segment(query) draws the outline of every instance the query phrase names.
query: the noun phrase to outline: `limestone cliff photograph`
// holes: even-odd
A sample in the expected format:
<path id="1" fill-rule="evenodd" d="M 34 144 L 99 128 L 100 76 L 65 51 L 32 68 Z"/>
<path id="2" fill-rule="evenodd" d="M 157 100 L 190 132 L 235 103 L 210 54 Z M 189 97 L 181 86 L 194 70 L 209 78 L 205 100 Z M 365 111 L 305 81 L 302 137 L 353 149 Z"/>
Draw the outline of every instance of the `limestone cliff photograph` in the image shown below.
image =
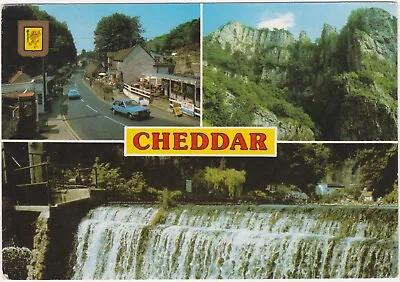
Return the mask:
<path id="1" fill-rule="evenodd" d="M 398 276 L 398 144 L 278 144 L 278 158 L 220 157 L 123 157 L 123 144 L 91 143 L 2 143 L 2 270 L 8 279 L 71 279 L 75 280 L 136 279 L 256 279 L 309 278 L 394 278 Z"/>
<path id="2" fill-rule="evenodd" d="M 203 12 L 203 110 L 203 123 L 207 126 L 277 126 L 279 140 L 315 140 L 352 141 L 397 140 L 397 5 L 391 2 L 339 3 L 291 3 L 205 4 Z"/>

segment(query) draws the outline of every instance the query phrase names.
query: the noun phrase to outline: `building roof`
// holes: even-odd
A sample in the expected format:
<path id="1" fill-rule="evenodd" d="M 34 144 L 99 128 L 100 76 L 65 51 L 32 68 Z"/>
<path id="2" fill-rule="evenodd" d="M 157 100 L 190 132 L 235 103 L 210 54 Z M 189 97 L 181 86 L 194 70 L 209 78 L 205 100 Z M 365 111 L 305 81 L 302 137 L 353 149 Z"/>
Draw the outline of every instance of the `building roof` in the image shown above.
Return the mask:
<path id="1" fill-rule="evenodd" d="M 127 48 L 119 51 L 115 53 L 114 57 L 113 55 L 113 60 L 116 61 L 123 61 L 131 52 L 136 46 L 132 46 L 134 47 Z"/>
<path id="2" fill-rule="evenodd" d="M 9 80 L 8 82 L 11 84 L 14 83 L 20 83 L 27 82 L 31 81 L 32 78 L 28 75 L 27 74 L 22 72 L 23 71 L 17 71 L 17 73 L 12 76 Z"/>
<path id="3" fill-rule="evenodd" d="M 154 56 L 160 56 L 160 55 L 148 50 L 143 46 L 141 44 L 137 44 L 133 46 L 129 48 L 128 48 L 115 52 L 115 54 L 109 56 L 115 61 L 123 61 L 135 48 L 139 46 L 140 47 L 146 52 L 154 59 Z M 107 55 L 107 57 L 109 53 L 114 53 L 112 52 L 108 52 Z"/>
<path id="4" fill-rule="evenodd" d="M 43 83 L 43 75 L 39 75 L 34 77 L 33 78 L 31 81 L 31 82 L 38 83 Z M 46 75 L 46 81 L 47 83 L 54 79 L 56 77 L 54 76 L 50 76 Z"/>
<path id="5" fill-rule="evenodd" d="M 16 99 L 14 100 L 18 99 L 18 96 L 23 92 L 21 91 L 12 91 L 14 92 L 2 93 L 2 98 L 5 99 L 3 98 L 10 99 Z"/>
<path id="6" fill-rule="evenodd" d="M 151 51 L 149 52 L 152 57 L 158 56 L 162 57 L 162 55 L 157 53 L 153 51 Z"/>
<path id="7" fill-rule="evenodd" d="M 155 73 L 143 73 L 143 76 L 155 77 L 160 78 L 166 79 L 174 81 L 181 82 L 188 84 L 197 85 L 197 86 L 200 85 L 200 81 L 201 80 L 192 78 L 181 76 L 173 75 L 169 74 Z"/>
<path id="8" fill-rule="evenodd" d="M 107 57 L 109 58 L 113 58 L 116 54 L 118 52 L 107 52 Z"/>
<path id="9" fill-rule="evenodd" d="M 3 100 L 4 98 L 10 100 L 16 100 L 21 97 L 21 98 L 32 97 L 35 95 L 34 92 L 30 91 L 25 92 L 21 91 L 13 91 L 15 92 L 3 93 L 2 96 Z"/>
<path id="10" fill-rule="evenodd" d="M 35 95 L 35 93 L 33 92 L 24 92 L 26 93 L 21 93 L 18 97 L 24 98 L 27 97 L 34 97 Z"/>

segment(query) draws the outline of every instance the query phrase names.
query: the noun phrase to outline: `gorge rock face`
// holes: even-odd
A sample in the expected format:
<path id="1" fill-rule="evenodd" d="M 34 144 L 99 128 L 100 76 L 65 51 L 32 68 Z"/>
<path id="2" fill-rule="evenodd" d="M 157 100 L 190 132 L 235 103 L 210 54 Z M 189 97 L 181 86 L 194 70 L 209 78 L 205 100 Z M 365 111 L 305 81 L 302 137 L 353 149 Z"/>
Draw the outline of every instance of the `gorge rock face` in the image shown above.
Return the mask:
<path id="1" fill-rule="evenodd" d="M 351 80 L 346 81 L 346 91 L 340 112 L 339 129 L 339 135 L 342 140 L 397 140 L 397 101 L 396 97 L 397 87 L 387 87 L 388 81 L 396 81 L 397 39 L 396 19 L 384 10 L 373 8 L 359 10 L 350 17 L 349 22 L 345 28 L 351 31 L 346 33 L 347 49 L 347 57 L 349 70 L 357 73 L 361 72 L 357 83 Z M 365 80 L 365 71 L 368 75 L 368 81 L 363 83 L 367 87 L 361 92 L 360 80 Z"/>
<path id="2" fill-rule="evenodd" d="M 397 57 L 397 20 L 387 12 L 381 9 L 373 8 L 361 9 L 350 18 L 346 28 L 350 29 L 347 35 L 347 54 L 349 69 L 354 71 L 370 67 L 363 61 L 370 56 L 375 56 L 380 60 L 386 60 L 394 65 Z"/>
<path id="3" fill-rule="evenodd" d="M 339 136 L 340 134 L 342 140 L 397 140 L 397 120 L 396 107 L 390 106 L 390 103 L 387 103 L 378 99 L 372 99 L 368 97 L 360 95 L 347 95 L 344 100 L 341 107 L 341 116 L 339 121 L 340 129 Z"/>
<path id="4" fill-rule="evenodd" d="M 296 124 L 295 119 L 301 115 L 296 113 L 290 117 L 285 113 L 281 115 L 268 106 L 269 90 L 259 92 L 265 102 L 254 115 L 252 126 L 278 126 L 278 138 L 282 140 L 312 140 L 316 139 L 329 140 L 397 140 L 397 19 L 385 10 L 377 8 L 363 8 L 352 12 L 346 25 L 339 31 L 326 23 L 321 31 L 321 37 L 313 43 L 304 31 L 300 32 L 298 39 L 294 39 L 293 35 L 287 30 L 270 29 L 257 29 L 232 21 L 210 35 L 207 44 L 218 45 L 232 56 L 232 61 L 236 60 L 236 52 L 242 52 L 248 63 L 248 69 L 242 68 L 238 75 L 247 76 L 257 83 L 279 88 L 285 101 L 303 109 L 304 113 L 309 115 L 316 125 L 318 135 L 308 127 L 304 128 L 301 123 Z M 244 60 L 235 62 L 239 66 L 247 64 Z M 230 68 L 228 72 L 235 76 L 235 69 Z M 217 66 L 224 70 L 225 65 Z"/>
<path id="5" fill-rule="evenodd" d="M 235 52 L 241 52 L 247 55 L 248 58 L 252 58 L 255 56 L 263 56 L 263 61 L 268 62 L 268 66 L 262 66 L 261 80 L 267 80 L 268 82 L 281 84 L 286 82 L 287 71 L 281 66 L 286 66 L 290 59 L 291 54 L 288 48 L 292 45 L 295 41 L 291 33 L 283 29 L 275 29 L 271 30 L 266 28 L 258 29 L 246 26 L 236 21 L 231 21 L 219 30 L 215 31 L 212 35 L 212 42 L 219 44 L 224 49 L 228 49 L 232 54 Z"/>
<path id="6" fill-rule="evenodd" d="M 275 29 L 274 30 L 264 29 L 257 29 L 246 26 L 236 21 L 231 21 L 219 30 L 212 33 L 212 42 L 218 42 L 224 50 L 229 45 L 231 49 L 232 53 L 236 51 L 240 51 L 244 53 L 255 52 L 256 48 L 263 47 L 286 47 L 294 42 L 293 36 L 288 31 Z"/>
<path id="7" fill-rule="evenodd" d="M 254 113 L 254 119 L 252 125 L 258 127 L 277 127 L 277 140 L 299 140 L 303 141 L 310 140 L 315 140 L 314 132 L 309 128 L 293 120 L 285 120 L 285 121 L 278 119 L 276 115 L 272 112 L 267 109 L 261 109 Z"/>

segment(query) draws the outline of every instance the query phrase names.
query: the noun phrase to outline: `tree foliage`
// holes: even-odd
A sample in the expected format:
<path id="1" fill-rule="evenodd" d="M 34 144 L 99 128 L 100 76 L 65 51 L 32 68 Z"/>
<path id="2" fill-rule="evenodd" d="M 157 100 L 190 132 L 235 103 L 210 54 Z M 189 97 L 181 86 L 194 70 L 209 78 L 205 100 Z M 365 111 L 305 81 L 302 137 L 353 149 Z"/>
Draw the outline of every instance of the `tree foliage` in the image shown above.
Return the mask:
<path id="1" fill-rule="evenodd" d="M 267 109 L 273 113 L 279 118 L 293 120 L 313 129 L 315 127 L 314 123 L 308 115 L 299 107 L 288 101 L 285 95 L 285 91 L 272 85 L 264 84 L 258 84 L 251 81 L 246 82 L 245 78 L 241 77 L 232 77 L 216 69 L 205 68 L 203 72 L 203 87 L 204 99 L 203 106 L 205 109 L 203 118 L 208 123 L 215 126 L 251 126 L 254 119 L 254 113 L 263 109 Z"/>
<path id="2" fill-rule="evenodd" d="M 97 187 L 113 192 L 113 196 L 118 198 L 122 197 L 126 199 L 139 200 L 145 200 L 151 198 L 155 199 L 160 192 L 157 191 L 148 185 L 144 177 L 143 172 L 135 171 L 131 173 L 130 177 L 125 177 L 121 175 L 120 168 L 113 168 L 110 163 L 105 163 L 101 162 L 99 158 L 96 158 L 95 162 L 93 165 L 91 176 L 92 181 L 92 185 L 97 185 Z"/>
<path id="3" fill-rule="evenodd" d="M 397 34 L 396 19 L 383 10 L 372 8 L 354 10 L 349 17 L 347 24 L 339 31 L 326 23 L 323 27 L 320 37 L 313 42 L 303 34 L 300 38 L 285 46 L 269 41 L 268 45 L 248 48 L 246 53 L 236 50 L 227 42 L 223 45 L 210 34 L 203 39 L 204 53 L 204 61 L 208 63 L 203 72 L 204 86 L 203 118 L 206 124 L 218 126 L 251 125 L 257 116 L 240 114 L 241 109 L 251 113 L 261 108 L 265 108 L 273 112 L 285 124 L 287 118 L 308 126 L 314 133 L 317 139 L 328 140 L 342 140 L 349 136 L 343 136 L 341 118 L 347 114 L 343 112 L 350 95 L 365 99 L 363 104 L 379 104 L 387 108 L 390 113 L 395 113 L 397 108 L 397 66 L 395 58 L 383 58 L 379 52 L 370 52 L 377 47 L 369 46 L 364 42 L 374 40 L 382 48 L 392 52 L 397 50 L 394 44 Z M 392 124 L 376 138 L 387 140 L 390 134 L 395 135 Z M 361 130 L 354 134 L 364 141 L 371 136 Z M 368 116 L 358 122 L 356 126 L 362 128 L 370 122 Z M 384 40 L 377 36 L 377 32 L 384 32 Z M 231 93 L 235 99 L 226 99 Z M 243 47 L 246 42 L 240 42 Z"/>
<path id="4" fill-rule="evenodd" d="M 194 195 L 192 201 L 235 201 L 246 196 L 264 202 L 275 201 L 282 198 L 268 194 L 269 187 L 275 187 L 282 195 L 289 191 L 303 192 L 312 197 L 317 184 L 326 176 L 336 172 L 341 175 L 347 173 L 351 176 L 355 172 L 360 172 L 360 181 L 355 178 L 354 183 L 358 187 L 354 191 L 346 190 L 346 193 L 358 198 L 356 193 L 365 188 L 373 192 L 375 199 L 389 194 L 388 199 L 394 199 L 397 187 L 397 146 L 392 144 L 312 144 L 282 143 L 278 144 L 278 158 L 232 157 L 228 158 L 206 157 L 124 157 L 122 144 L 88 143 L 46 143 L 46 151 L 54 167 L 70 168 L 72 172 L 76 167 L 85 168 L 93 168 L 89 177 L 93 186 L 96 182 L 96 167 L 98 187 L 119 195 L 122 199 L 155 201 L 161 197 L 161 190 L 185 192 L 186 180 L 192 180 Z M 12 155 L 21 163 L 28 163 L 27 154 L 28 150 L 24 143 L 7 143 L 5 146 L 6 156 Z M 12 206 L 4 205 L 3 213 L 12 217 Z M 5 236 L 9 227 L 6 219 L 3 225 Z M 173 192 L 169 198 L 180 197 L 181 193 Z M 347 168 L 347 172 L 342 171 Z"/>
<path id="5" fill-rule="evenodd" d="M 73 37 L 65 22 L 61 23 L 44 11 L 35 6 L 21 5 L 19 6 L 5 6 L 2 11 L 2 80 L 7 81 L 17 70 L 21 69 L 26 73 L 32 76 L 42 73 L 42 62 L 41 58 L 34 58 L 22 57 L 17 53 L 18 39 L 17 25 L 18 20 L 49 20 L 49 53 L 46 57 L 47 71 L 52 74 L 58 69 L 68 63 L 74 63 L 77 56 L 77 52 Z"/>
<path id="6" fill-rule="evenodd" d="M 361 167 L 361 179 L 362 187 L 373 192 L 373 196 L 375 199 L 390 193 L 395 190 L 398 170 L 397 162 L 398 160 L 398 149 L 397 145 L 392 145 L 390 146 L 374 147 L 360 151 L 358 155 L 358 160 L 355 166 Z"/>
<path id="7" fill-rule="evenodd" d="M 94 32 L 95 40 L 94 38 L 95 51 L 100 59 L 105 60 L 107 52 L 114 52 L 131 47 L 144 42 L 142 35 L 144 31 L 141 24 L 139 15 L 133 17 L 118 13 L 115 13 L 110 16 L 102 17 L 98 23 Z"/>
<path id="8" fill-rule="evenodd" d="M 232 200 L 236 200 L 242 197 L 243 185 L 245 182 L 246 176 L 246 172 L 243 170 L 239 171 L 234 169 L 228 168 L 220 168 L 206 167 L 205 169 L 197 173 L 194 180 L 194 185 L 198 190 L 206 192 L 219 198 Z"/>
<path id="9" fill-rule="evenodd" d="M 146 44 L 149 49 L 162 54 L 169 53 L 178 49 L 194 45 L 199 46 L 200 42 L 200 19 L 196 19 L 179 25 L 168 33 L 150 40 Z"/>
<path id="10" fill-rule="evenodd" d="M 28 266 L 30 263 L 32 251 L 25 247 L 6 247 L 2 249 L 2 265 L 3 273 L 8 275 L 8 278 L 14 280 L 26 280 L 28 275 Z"/>

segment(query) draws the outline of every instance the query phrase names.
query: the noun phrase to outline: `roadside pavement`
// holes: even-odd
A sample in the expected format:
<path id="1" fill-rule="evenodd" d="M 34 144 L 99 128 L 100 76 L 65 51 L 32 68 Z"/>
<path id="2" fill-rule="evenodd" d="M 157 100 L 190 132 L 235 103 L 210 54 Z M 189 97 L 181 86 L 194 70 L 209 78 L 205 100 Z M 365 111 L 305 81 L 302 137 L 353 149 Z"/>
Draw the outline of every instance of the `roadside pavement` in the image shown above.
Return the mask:
<path id="1" fill-rule="evenodd" d="M 52 102 L 52 109 L 51 113 L 39 116 L 39 122 L 40 126 L 39 135 L 39 139 L 62 140 L 79 140 L 79 139 L 70 126 L 64 121 L 63 116 L 61 111 L 62 104 L 66 98 L 66 96 L 60 96 L 55 98 Z"/>

